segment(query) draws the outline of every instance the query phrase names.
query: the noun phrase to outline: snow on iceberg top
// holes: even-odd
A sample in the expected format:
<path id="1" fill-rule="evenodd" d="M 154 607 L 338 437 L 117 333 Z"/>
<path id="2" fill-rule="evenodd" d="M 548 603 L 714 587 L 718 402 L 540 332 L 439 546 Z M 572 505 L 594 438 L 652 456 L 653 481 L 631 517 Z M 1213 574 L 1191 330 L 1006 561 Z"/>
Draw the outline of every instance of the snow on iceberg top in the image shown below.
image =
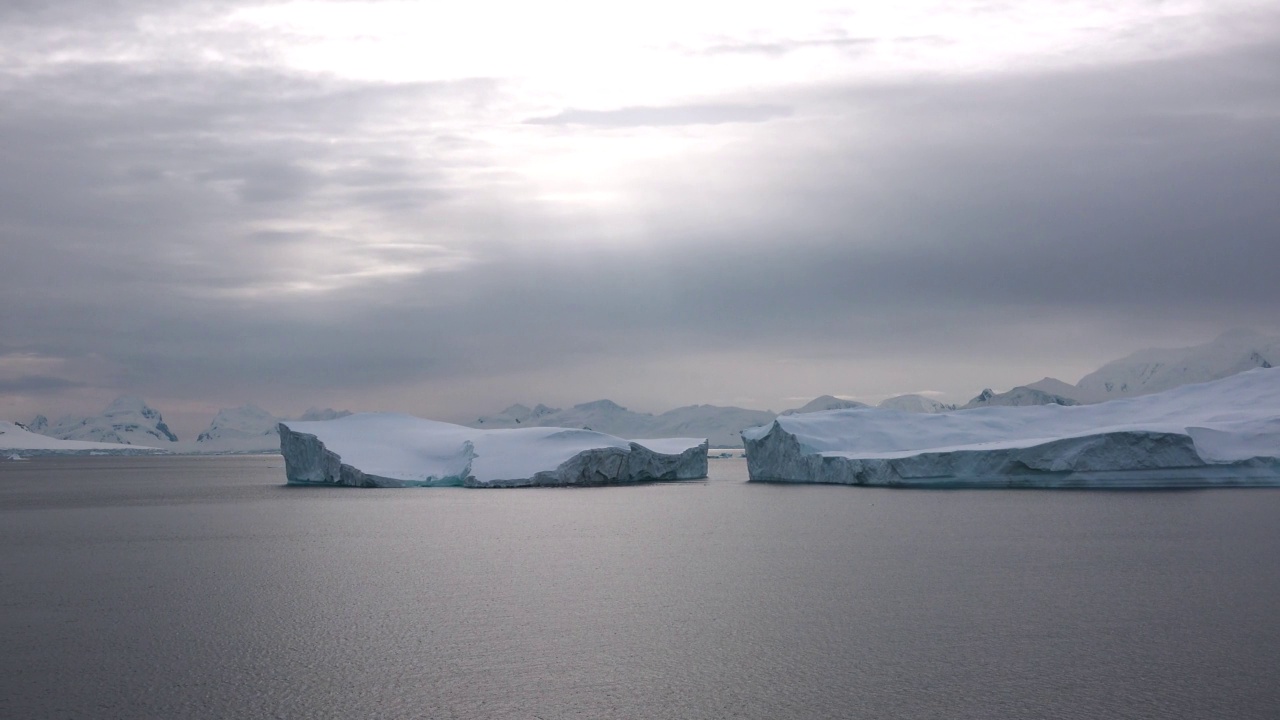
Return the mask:
<path id="1" fill-rule="evenodd" d="M 1216 381 L 1180 387 L 1156 394 L 1114 400 L 1100 404 L 1071 406 L 987 407 L 936 414 L 918 414 L 866 409 L 841 410 L 779 417 L 775 424 L 796 437 L 806 451 L 831 456 L 874 458 L 903 457 L 923 452 L 1028 447 L 1055 439 L 1134 430 L 1189 434 L 1203 460 L 1210 462 L 1233 462 L 1280 453 L 1280 368 L 1259 368 Z M 775 426 L 771 424 L 742 431 L 745 440 L 761 440 Z"/>
<path id="2" fill-rule="evenodd" d="M 340 456 L 344 464 L 358 468 L 366 474 L 410 482 L 460 476 L 470 464 L 470 474 L 480 483 L 531 477 L 541 471 L 555 468 L 584 451 L 609 447 L 627 449 L 632 441 L 589 430 L 543 427 L 483 430 L 401 414 L 385 413 L 360 413 L 329 421 L 315 422 L 282 421 L 281 425 L 296 433 L 313 435 L 330 451 Z M 657 453 L 678 454 L 703 444 L 705 439 L 667 438 L 633 441 Z"/>

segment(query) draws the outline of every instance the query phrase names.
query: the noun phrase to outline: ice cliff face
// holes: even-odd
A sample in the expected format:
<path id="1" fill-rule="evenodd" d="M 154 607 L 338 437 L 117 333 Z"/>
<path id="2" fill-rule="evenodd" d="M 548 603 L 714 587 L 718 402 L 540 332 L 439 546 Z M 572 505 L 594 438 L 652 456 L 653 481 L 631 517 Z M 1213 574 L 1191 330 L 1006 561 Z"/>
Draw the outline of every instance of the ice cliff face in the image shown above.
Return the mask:
<path id="1" fill-rule="evenodd" d="M 40 431 L 45 436 L 66 440 L 152 446 L 164 446 L 178 440 L 165 423 L 160 413 L 138 398 L 125 396 L 113 401 L 100 416 L 85 418 L 66 417 Z"/>
<path id="2" fill-rule="evenodd" d="M 933 415 L 857 410 L 779 417 L 774 423 L 743 432 L 750 478 L 757 481 L 952 487 L 1169 487 L 1231 485 L 1280 485 L 1280 369 L 1258 369 L 1209 383 L 1181 387 L 1162 393 L 1092 405 L 995 406 Z"/>
<path id="3" fill-rule="evenodd" d="M 327 422 L 280 422 L 280 450 L 285 459 L 288 482 L 295 484 L 320 484 L 368 487 L 440 486 L 496 487 L 590 485 L 693 479 L 707 476 L 707 444 L 705 440 L 679 439 L 628 441 L 598 432 L 568 428 L 475 429 L 398 414 L 359 414 Z"/>

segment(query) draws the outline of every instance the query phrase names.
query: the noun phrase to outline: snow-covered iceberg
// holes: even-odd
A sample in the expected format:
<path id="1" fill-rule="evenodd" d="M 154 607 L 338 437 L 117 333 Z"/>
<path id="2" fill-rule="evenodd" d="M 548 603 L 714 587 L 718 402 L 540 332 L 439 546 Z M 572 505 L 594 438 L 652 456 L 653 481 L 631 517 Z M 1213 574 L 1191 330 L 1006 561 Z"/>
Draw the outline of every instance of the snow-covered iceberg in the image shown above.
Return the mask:
<path id="1" fill-rule="evenodd" d="M 378 487 L 437 486 L 499 487 L 589 485 L 694 479 L 707 475 L 707 442 L 703 439 L 669 439 L 630 441 L 590 430 L 545 427 L 493 430 L 482 430 L 399 414 L 363 413 L 323 422 L 284 421 L 279 424 L 280 444 L 289 483 Z"/>
<path id="2" fill-rule="evenodd" d="M 1280 485 L 1280 368 L 1261 368 L 1211 382 L 1185 386 L 1159 393 L 1089 405 L 1066 406 L 988 407 L 937 414 L 917 414 L 861 409 L 786 416 L 743 432 L 750 478 L 755 481 L 951 487 L 1179 487 Z"/>

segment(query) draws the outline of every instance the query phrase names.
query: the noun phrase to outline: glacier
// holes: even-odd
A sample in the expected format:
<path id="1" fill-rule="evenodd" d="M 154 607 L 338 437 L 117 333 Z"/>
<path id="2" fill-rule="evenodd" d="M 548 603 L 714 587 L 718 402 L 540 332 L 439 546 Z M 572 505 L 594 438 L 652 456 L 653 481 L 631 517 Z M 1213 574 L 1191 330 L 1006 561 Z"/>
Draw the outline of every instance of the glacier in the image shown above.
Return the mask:
<path id="1" fill-rule="evenodd" d="M 363 487 L 457 486 L 496 487 L 594 485 L 706 478 L 708 442 L 704 439 L 676 438 L 631 441 L 585 429 L 548 427 L 484 430 L 394 413 L 360 413 L 333 420 L 316 422 L 279 422 L 280 449 L 285 461 L 287 481 L 291 484 L 337 485 Z"/>
<path id="2" fill-rule="evenodd" d="M 742 432 L 751 481 L 930 487 L 1097 487 L 1116 488 L 1280 485 L 1280 368 L 1259 368 L 1211 382 L 1181 386 L 1164 392 L 1087 405 L 992 406 L 934 414 L 858 409 L 778 417 L 773 423 Z"/>

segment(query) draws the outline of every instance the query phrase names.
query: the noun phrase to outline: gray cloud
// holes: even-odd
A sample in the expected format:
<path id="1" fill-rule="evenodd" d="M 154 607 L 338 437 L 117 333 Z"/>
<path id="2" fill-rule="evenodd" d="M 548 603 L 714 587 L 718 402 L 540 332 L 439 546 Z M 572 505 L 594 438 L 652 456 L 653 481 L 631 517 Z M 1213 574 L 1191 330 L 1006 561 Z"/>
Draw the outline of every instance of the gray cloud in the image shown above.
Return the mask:
<path id="1" fill-rule="evenodd" d="M 861 378 L 887 376 L 903 365 L 929 373 L 913 383 L 960 393 L 1035 379 L 1057 362 L 1083 368 L 1163 337 L 1195 342 L 1231 325 L 1269 325 L 1280 297 L 1270 273 L 1280 260 L 1274 187 L 1280 187 L 1280 37 L 1203 56 L 1044 73 L 797 88 L 761 97 L 715 98 L 687 106 L 576 110 L 508 125 L 512 132 L 571 134 L 600 127 L 617 129 L 687 126 L 708 140 L 685 157 L 628 168 L 626 217 L 548 204 L 491 157 L 487 139 L 443 120 L 459 109 L 501 104 L 503 83 L 487 79 L 408 85 L 343 82 L 320 77 L 199 67 L 145 68 L 93 63 L 4 78 L 0 102 L 0 351 L 99 362 L 115 390 L 233 405 L 251 398 L 280 411 L 363 398 L 439 416 L 486 411 L 511 400 L 584 401 L 599 393 L 665 402 L 720 400 L 729 377 L 764 406 L 787 394 L 856 391 Z M 709 355 L 739 359 L 709 370 L 694 363 Z M 49 394 L 88 381 L 46 378 Z M 676 368 L 656 390 L 647 367 Z"/>
<path id="2" fill-rule="evenodd" d="M 862 52 L 879 41 L 875 38 L 845 37 L 834 37 L 821 39 L 776 41 L 770 42 L 731 42 L 714 44 L 690 52 L 696 55 L 714 55 L 737 54 L 760 55 L 775 57 L 806 49 L 831 49 Z"/>
<path id="3" fill-rule="evenodd" d="M 10 393 L 24 395 L 47 395 L 58 394 L 71 388 L 82 387 L 86 384 L 57 377 L 41 375 L 24 375 L 14 378 L 0 379 L 0 393 Z"/>

